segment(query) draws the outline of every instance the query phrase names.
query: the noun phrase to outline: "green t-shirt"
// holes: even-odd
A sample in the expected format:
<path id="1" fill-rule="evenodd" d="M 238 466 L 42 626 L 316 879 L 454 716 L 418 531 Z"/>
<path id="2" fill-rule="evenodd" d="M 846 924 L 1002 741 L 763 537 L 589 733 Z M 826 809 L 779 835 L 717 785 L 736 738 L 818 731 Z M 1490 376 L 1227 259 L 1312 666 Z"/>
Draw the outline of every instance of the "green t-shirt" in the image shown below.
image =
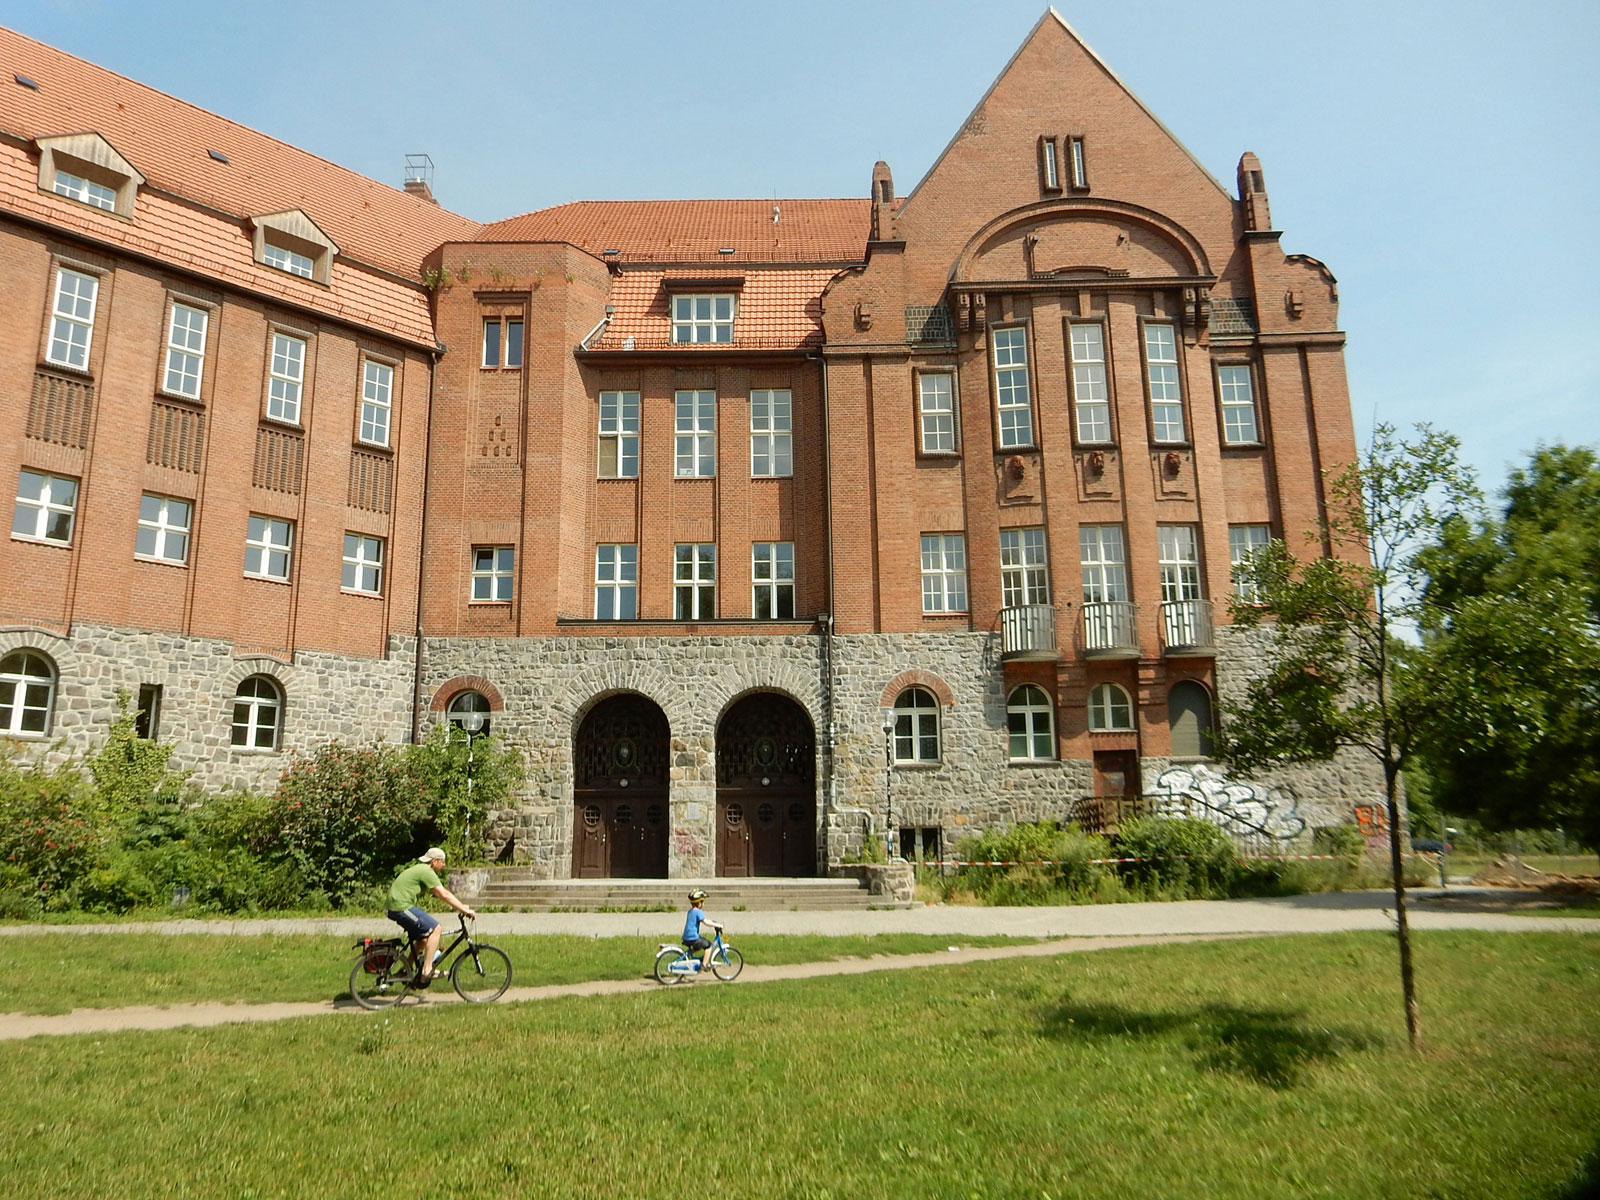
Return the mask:
<path id="1" fill-rule="evenodd" d="M 388 911 L 403 911 L 417 905 L 424 894 L 441 885 L 441 881 L 429 863 L 417 863 L 402 871 L 392 885 L 388 900 Z"/>

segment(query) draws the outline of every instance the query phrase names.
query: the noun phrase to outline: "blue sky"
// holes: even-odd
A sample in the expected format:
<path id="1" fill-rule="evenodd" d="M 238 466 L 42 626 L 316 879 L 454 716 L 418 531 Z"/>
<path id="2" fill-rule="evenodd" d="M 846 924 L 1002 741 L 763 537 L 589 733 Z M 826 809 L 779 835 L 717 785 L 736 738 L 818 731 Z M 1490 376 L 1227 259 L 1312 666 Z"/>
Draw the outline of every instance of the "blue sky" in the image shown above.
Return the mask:
<path id="1" fill-rule="evenodd" d="M 1045 9 L 1038 0 L 673 4 L 646 2 L 443 5 L 289 0 L 259 7 L 178 0 L 8 0 L 1 23 L 364 173 L 398 185 L 407 152 L 426 151 L 436 161 L 435 193 L 446 207 L 484 221 L 578 199 L 866 196 L 874 160 L 888 160 L 902 194 L 922 176 Z M 1284 251 L 1320 257 L 1338 277 L 1355 423 L 1430 421 L 1457 434 L 1490 491 L 1540 442 L 1600 444 L 1600 345 L 1581 301 L 1600 272 L 1592 224 L 1600 197 L 1600 74 L 1591 63 L 1600 23 L 1595 0 L 1536 0 L 1519 8 L 1476 0 L 1347 0 L 1319 6 L 1240 0 L 1223 7 L 1154 0 L 1135 6 L 1058 2 L 1058 11 L 1211 172 L 1231 188 L 1240 152 L 1261 156 Z"/>

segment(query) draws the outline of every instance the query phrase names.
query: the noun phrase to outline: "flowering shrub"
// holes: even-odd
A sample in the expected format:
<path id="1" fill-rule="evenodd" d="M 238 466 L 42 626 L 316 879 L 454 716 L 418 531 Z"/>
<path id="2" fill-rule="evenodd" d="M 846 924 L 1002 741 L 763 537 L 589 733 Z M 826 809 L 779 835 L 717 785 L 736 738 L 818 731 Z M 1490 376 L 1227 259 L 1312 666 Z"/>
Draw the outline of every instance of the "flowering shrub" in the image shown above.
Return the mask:
<path id="1" fill-rule="evenodd" d="M 95 798 L 79 772 L 70 765 L 53 770 L 36 764 L 23 764 L 9 753 L 0 758 L 0 864 L 8 868 L 9 891 L 25 892 L 32 901 L 46 908 L 65 907 L 71 887 L 94 865 L 103 845 L 103 832 L 94 818 Z"/>

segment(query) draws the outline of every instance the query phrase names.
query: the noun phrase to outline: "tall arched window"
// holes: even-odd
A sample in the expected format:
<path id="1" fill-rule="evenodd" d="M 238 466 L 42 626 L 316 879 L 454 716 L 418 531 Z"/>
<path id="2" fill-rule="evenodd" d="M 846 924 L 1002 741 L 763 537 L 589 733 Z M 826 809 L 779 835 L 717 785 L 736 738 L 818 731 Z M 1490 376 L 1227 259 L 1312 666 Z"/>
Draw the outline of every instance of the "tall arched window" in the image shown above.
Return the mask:
<path id="1" fill-rule="evenodd" d="M 938 702 L 930 692 L 920 687 L 905 689 L 896 699 L 893 710 L 893 754 L 895 763 L 937 763 L 941 757 Z"/>
<path id="2" fill-rule="evenodd" d="M 1176 757 L 1209 757 L 1212 752 L 1212 711 L 1210 694 L 1204 686 L 1195 681 L 1180 681 L 1169 691 L 1169 724 L 1171 736 L 1171 754 Z"/>
<path id="3" fill-rule="evenodd" d="M 491 709 L 488 699 L 479 692 L 465 689 L 450 700 L 447 711 L 447 719 L 449 724 L 475 736 L 489 734 L 491 723 L 490 715 Z"/>
<path id="4" fill-rule="evenodd" d="M 1109 683 L 1098 684 L 1091 692 L 1089 700 L 1089 727 L 1091 731 L 1121 731 L 1134 729 L 1132 704 L 1127 691 L 1118 685 Z"/>
<path id="5" fill-rule="evenodd" d="M 0 659 L 0 735 L 25 737 L 44 736 L 48 733 L 53 707 L 56 674 L 54 666 L 46 656 L 36 651 L 19 650 Z"/>
<path id="6" fill-rule="evenodd" d="M 1031 684 L 1016 688 L 1009 697 L 1007 707 L 1009 739 L 1009 756 L 1012 761 L 1049 760 L 1057 757 L 1053 732 L 1053 708 L 1045 691 L 1039 687 Z"/>
<path id="7" fill-rule="evenodd" d="M 274 750 L 278 748 L 282 719 L 283 698 L 277 684 L 267 676 L 257 675 L 245 679 L 239 686 L 234 702 L 232 732 L 232 746 L 256 750 Z"/>

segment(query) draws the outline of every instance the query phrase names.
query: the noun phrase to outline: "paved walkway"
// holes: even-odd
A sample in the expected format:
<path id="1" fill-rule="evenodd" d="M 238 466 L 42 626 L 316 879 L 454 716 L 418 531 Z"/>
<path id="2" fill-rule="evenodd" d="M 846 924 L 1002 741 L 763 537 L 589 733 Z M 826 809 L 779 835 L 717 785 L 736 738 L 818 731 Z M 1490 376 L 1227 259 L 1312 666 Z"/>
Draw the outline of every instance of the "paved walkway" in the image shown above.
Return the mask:
<path id="1" fill-rule="evenodd" d="M 776 980 L 906 969 L 1011 957 L 1048 956 L 1151 943 L 1392 928 L 1391 893 L 1363 892 L 1253 900 L 1135 904 L 1057 908 L 934 907 L 848 914 L 848 922 L 839 922 L 837 913 L 726 913 L 735 934 L 850 933 L 925 933 L 951 936 L 997 934 L 1053 939 L 1044 942 L 778 966 L 747 965 L 737 986 Z M 361 1010 L 348 1000 L 340 1002 L 182 1005 L 81 1010 L 54 1016 L 0 1014 L 0 1041 L 46 1035 L 240 1023 Z M 1451 889 L 1450 893 L 1420 892 L 1408 897 L 1414 930 L 1471 929 L 1509 932 L 1562 930 L 1600 934 L 1600 920 L 1517 915 L 1502 911 L 1509 901 L 1526 898 L 1527 893 L 1489 889 Z M 679 913 L 503 914 L 483 915 L 476 926 L 480 935 L 562 933 L 596 936 L 652 936 L 671 941 L 682 928 Z M 386 920 L 313 919 L 246 921 L 178 921 L 147 924 L 0 927 L 0 935 L 159 932 L 174 934 L 324 933 L 350 936 L 389 931 Z M 709 979 L 667 990 L 649 978 L 510 989 L 505 1001 L 726 986 Z M 443 986 L 405 1002 L 431 1007 L 460 1001 Z"/>

